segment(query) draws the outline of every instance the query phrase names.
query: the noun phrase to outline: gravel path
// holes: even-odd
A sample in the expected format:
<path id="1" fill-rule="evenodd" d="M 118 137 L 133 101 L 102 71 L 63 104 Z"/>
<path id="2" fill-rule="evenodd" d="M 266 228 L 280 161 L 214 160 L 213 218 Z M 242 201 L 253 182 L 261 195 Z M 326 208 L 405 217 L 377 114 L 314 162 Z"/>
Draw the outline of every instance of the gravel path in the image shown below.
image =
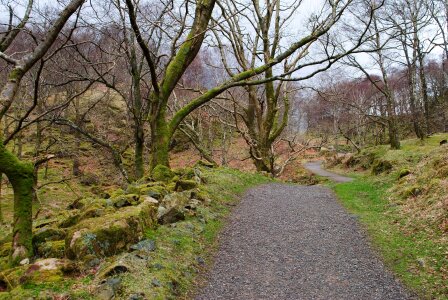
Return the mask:
<path id="1" fill-rule="evenodd" d="M 304 164 L 303 166 L 310 171 L 315 174 L 321 176 L 326 177 L 336 182 L 348 182 L 353 180 L 353 178 L 343 176 L 339 174 L 333 173 L 323 169 L 322 165 L 323 161 L 312 161 L 314 162 L 309 162 Z"/>
<path id="2" fill-rule="evenodd" d="M 328 188 L 317 186 L 297 186 L 282 184 L 270 184 L 257 187 L 249 191 L 235 210 L 221 236 L 220 247 L 215 260 L 215 264 L 207 277 L 209 283 L 198 293 L 197 300 L 232 299 L 248 300 L 253 299 L 382 299 L 412 299 L 399 282 L 385 268 L 370 247 L 355 217 L 347 213 L 336 200 L 332 192 Z"/>

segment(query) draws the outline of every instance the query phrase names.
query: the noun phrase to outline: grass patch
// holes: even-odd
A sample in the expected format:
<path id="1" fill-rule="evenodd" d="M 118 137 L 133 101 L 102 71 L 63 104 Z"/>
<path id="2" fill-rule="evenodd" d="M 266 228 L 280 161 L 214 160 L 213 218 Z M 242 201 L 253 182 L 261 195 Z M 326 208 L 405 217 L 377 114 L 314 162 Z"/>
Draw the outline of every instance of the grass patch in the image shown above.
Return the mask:
<path id="1" fill-rule="evenodd" d="M 402 229 L 402 224 L 407 222 L 406 216 L 398 212 L 399 207 L 391 203 L 387 198 L 388 190 L 392 185 L 392 179 L 387 177 L 379 179 L 372 176 L 365 176 L 348 183 L 333 185 L 334 190 L 345 207 L 352 213 L 359 216 L 360 221 L 366 228 L 372 239 L 373 243 L 379 250 L 386 263 L 398 276 L 405 284 L 423 298 L 428 299 L 448 299 L 448 269 L 448 248 L 446 244 L 436 241 L 428 232 L 423 230 L 410 232 Z"/>

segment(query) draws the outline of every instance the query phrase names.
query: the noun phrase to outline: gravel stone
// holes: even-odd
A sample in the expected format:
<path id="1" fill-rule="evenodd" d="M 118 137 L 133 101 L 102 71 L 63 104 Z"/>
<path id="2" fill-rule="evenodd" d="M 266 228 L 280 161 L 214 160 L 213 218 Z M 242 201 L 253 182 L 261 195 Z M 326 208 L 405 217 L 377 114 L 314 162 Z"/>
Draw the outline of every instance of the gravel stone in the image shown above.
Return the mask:
<path id="1" fill-rule="evenodd" d="M 260 186 L 249 191 L 235 210 L 220 238 L 220 248 L 215 258 L 215 264 L 207 276 L 208 281 L 195 299 L 199 300 L 236 299 L 351 299 L 415 299 L 386 268 L 371 247 L 356 218 L 348 213 L 338 202 L 330 189 L 320 186 L 298 186 L 282 184 L 270 184 Z"/>

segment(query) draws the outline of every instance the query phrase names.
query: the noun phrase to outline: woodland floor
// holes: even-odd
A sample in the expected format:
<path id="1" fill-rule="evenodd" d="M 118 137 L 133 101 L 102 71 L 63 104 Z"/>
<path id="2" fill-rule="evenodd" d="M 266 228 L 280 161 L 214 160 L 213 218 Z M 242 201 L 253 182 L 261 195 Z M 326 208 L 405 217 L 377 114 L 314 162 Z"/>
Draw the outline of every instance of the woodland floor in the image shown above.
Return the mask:
<path id="1" fill-rule="evenodd" d="M 220 248 L 216 254 L 215 263 L 207 277 L 207 282 L 202 290 L 198 292 L 196 299 L 347 299 L 412 299 L 413 297 L 387 269 L 372 248 L 356 217 L 348 213 L 338 202 L 330 189 L 322 186 L 301 186 L 282 184 L 268 184 L 254 188 L 247 193 L 231 217 L 220 238 Z"/>

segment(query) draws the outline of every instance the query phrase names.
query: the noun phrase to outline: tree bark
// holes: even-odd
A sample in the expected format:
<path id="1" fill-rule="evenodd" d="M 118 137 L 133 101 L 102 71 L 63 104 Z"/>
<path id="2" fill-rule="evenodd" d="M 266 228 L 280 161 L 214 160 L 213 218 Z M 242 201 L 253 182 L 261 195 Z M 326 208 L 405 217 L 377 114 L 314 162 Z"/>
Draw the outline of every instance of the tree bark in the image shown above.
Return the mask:
<path id="1" fill-rule="evenodd" d="M 33 188 L 34 180 L 32 164 L 28 163 L 22 162 L 4 146 L 2 141 L 0 139 L 0 172 L 5 174 L 13 187 L 14 195 L 14 211 L 12 251 L 10 256 L 12 265 L 14 265 L 21 261 L 22 259 L 31 257 L 33 253 L 32 245 L 31 241 L 32 237 L 32 203 L 34 190 Z"/>
<path id="2" fill-rule="evenodd" d="M 169 125 L 166 119 L 165 114 L 165 110 L 162 108 L 160 112 L 155 115 L 151 123 L 151 160 L 150 162 L 151 170 L 155 168 L 158 165 L 163 165 L 169 167 L 169 145 L 172 137 L 172 133 Z"/>

